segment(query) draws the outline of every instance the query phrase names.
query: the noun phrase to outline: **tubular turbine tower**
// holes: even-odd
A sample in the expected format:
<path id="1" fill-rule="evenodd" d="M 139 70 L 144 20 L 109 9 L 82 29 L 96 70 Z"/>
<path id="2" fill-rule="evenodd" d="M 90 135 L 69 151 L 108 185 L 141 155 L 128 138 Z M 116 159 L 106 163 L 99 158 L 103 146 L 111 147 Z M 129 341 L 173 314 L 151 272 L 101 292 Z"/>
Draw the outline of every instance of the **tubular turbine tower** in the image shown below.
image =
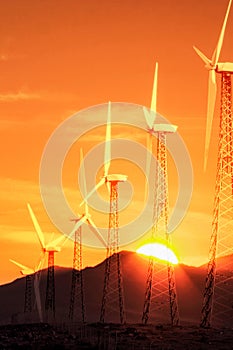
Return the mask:
<path id="1" fill-rule="evenodd" d="M 221 101 L 220 124 L 217 165 L 217 170 L 215 192 L 211 239 L 210 243 L 209 258 L 204 296 L 202 311 L 201 327 L 208 327 L 212 325 L 216 326 L 231 325 L 233 321 L 233 288 L 232 290 L 233 279 L 232 272 L 228 271 L 224 261 L 230 260 L 223 258 L 221 260 L 221 271 L 217 264 L 217 258 L 224 257 L 233 253 L 233 131 L 232 108 L 232 89 L 231 76 L 233 73 L 233 63 L 229 62 L 221 63 L 218 62 L 223 42 L 226 25 L 232 2 L 232 0 L 230 0 L 228 6 L 218 42 L 211 60 L 206 57 L 201 51 L 194 47 L 197 53 L 205 63 L 205 67 L 209 70 L 209 86 L 205 149 L 204 169 L 206 169 L 210 140 L 212 123 L 214 111 L 216 95 L 216 73 L 221 74 Z"/>
<path id="2" fill-rule="evenodd" d="M 176 126 L 169 124 L 154 124 L 156 116 L 157 86 L 157 79 L 158 65 L 156 62 L 154 82 L 150 113 L 145 107 L 143 108 L 145 117 L 148 125 L 148 131 L 147 146 L 150 153 L 153 151 L 153 133 L 157 138 L 157 161 L 155 177 L 155 189 L 153 215 L 153 223 L 151 240 L 155 242 L 165 241 L 168 248 L 171 244 L 171 236 L 167 233 L 168 217 L 168 186 L 166 138 L 168 134 L 176 132 L 177 128 Z M 149 318 L 155 320 L 158 312 L 163 310 L 163 314 L 167 311 L 168 317 L 170 313 L 171 325 L 178 325 L 179 319 L 175 281 L 174 268 L 168 258 L 167 263 L 156 263 L 154 258 L 150 256 L 149 261 L 146 286 L 146 290 L 142 318 L 142 323 L 147 324 Z M 149 171 L 150 165 L 148 157 L 147 160 L 147 172 Z"/>

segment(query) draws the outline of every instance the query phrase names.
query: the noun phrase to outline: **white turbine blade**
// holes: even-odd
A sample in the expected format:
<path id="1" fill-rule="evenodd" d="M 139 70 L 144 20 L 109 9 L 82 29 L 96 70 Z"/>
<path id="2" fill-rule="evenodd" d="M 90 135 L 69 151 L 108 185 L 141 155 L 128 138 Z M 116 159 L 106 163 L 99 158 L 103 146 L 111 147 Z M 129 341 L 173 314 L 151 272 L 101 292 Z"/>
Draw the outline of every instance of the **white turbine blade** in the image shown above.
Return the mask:
<path id="1" fill-rule="evenodd" d="M 204 62 L 205 64 L 209 66 L 210 65 L 212 64 L 211 60 L 206 57 L 199 49 L 194 46 L 193 47 L 194 49 L 198 55 Z"/>
<path id="2" fill-rule="evenodd" d="M 49 245 L 55 247 L 56 247 L 62 244 L 62 243 L 66 238 L 66 236 L 65 235 L 61 235 L 61 236 L 57 238 L 52 241 L 49 242 Z"/>
<path id="3" fill-rule="evenodd" d="M 38 263 L 35 268 L 35 271 L 36 273 L 41 271 L 43 269 L 44 261 L 46 253 L 45 251 L 42 251 L 40 255 L 40 258 Z"/>
<path id="4" fill-rule="evenodd" d="M 108 174 L 108 173 L 111 161 L 111 103 L 109 100 L 108 107 L 108 112 L 106 130 L 105 148 L 104 167 L 104 176 L 105 178 Z"/>
<path id="5" fill-rule="evenodd" d="M 230 10 L 232 2 L 232 0 L 230 0 L 228 6 L 224 20 L 222 28 L 220 34 L 218 42 L 216 48 L 212 57 L 212 65 L 215 67 L 218 62 L 222 46 L 224 38 L 225 31 L 228 17 Z"/>
<path id="6" fill-rule="evenodd" d="M 153 111 L 149 111 L 146 107 L 143 107 L 143 110 L 147 125 L 148 125 L 149 129 L 153 129 L 153 127 L 156 115 Z"/>
<path id="7" fill-rule="evenodd" d="M 41 306 L 40 297 L 40 293 L 38 296 L 39 288 L 39 280 L 37 274 L 35 274 L 34 277 L 34 286 L 36 301 L 38 311 L 40 320 L 42 323 L 42 319 L 41 310 L 42 310 Z M 9 259 L 10 261 L 19 267 L 23 269 L 22 270 L 28 271 L 27 275 L 28 274 L 33 274 L 35 271 L 32 269 L 15 261 L 11 259 Z"/>
<path id="8" fill-rule="evenodd" d="M 155 67 L 154 80 L 152 94 L 151 104 L 151 108 L 150 108 L 155 114 L 157 111 L 157 93 L 158 77 L 158 63 L 157 61 Z"/>
<path id="9" fill-rule="evenodd" d="M 68 237 L 69 237 L 69 238 L 73 236 L 74 233 L 78 230 L 81 225 L 82 227 L 83 222 L 84 224 L 87 219 L 87 216 L 85 215 L 83 216 L 76 222 L 74 227 L 72 231 L 71 232 Z"/>
<path id="10" fill-rule="evenodd" d="M 42 310 L 41 299 L 39 286 L 40 282 L 40 276 L 39 274 L 35 274 L 34 281 L 34 288 L 36 303 L 37 308 L 39 316 L 40 323 L 41 322 L 43 321 Z"/>
<path id="11" fill-rule="evenodd" d="M 44 264 L 46 256 L 46 252 L 44 250 L 41 254 L 41 256 L 39 260 L 39 262 L 35 269 L 36 274 L 35 274 L 38 278 L 40 281 L 41 273 L 42 269 L 44 268 Z"/>
<path id="12" fill-rule="evenodd" d="M 43 322 L 42 308 L 41 303 L 41 299 L 39 286 L 40 282 L 41 274 L 41 270 L 43 269 L 45 258 L 45 250 L 42 254 L 38 264 L 35 269 L 36 273 L 35 272 L 34 283 L 34 288 L 36 303 L 37 308 L 40 322 Z"/>
<path id="13" fill-rule="evenodd" d="M 88 199 L 92 196 L 94 192 L 98 190 L 105 182 L 105 178 L 103 177 L 100 181 L 88 194 L 81 203 L 80 206 L 81 207 L 87 200 Z"/>
<path id="14" fill-rule="evenodd" d="M 64 246 L 64 245 L 67 241 L 68 240 L 74 235 L 75 231 L 77 231 L 80 226 L 86 221 L 87 217 L 85 214 L 84 216 L 80 216 L 80 218 L 76 223 L 73 229 L 69 235 L 68 236 L 62 235 L 56 239 L 49 243 L 55 247 L 60 246 L 60 247 Z"/>
<path id="15" fill-rule="evenodd" d="M 206 126 L 206 133 L 205 144 L 204 163 L 204 172 L 206 169 L 208 156 L 210 143 L 211 134 L 213 117 L 214 113 L 215 104 L 217 88 L 216 85 L 216 78 L 214 69 L 209 71 L 208 101 L 207 117 Z"/>
<path id="16" fill-rule="evenodd" d="M 23 270 L 27 270 L 32 272 L 30 273 L 34 273 L 34 270 L 31 268 L 27 266 L 21 264 L 12 259 L 9 259 L 9 261 L 10 261 L 14 264 L 19 267 Z"/>
<path id="17" fill-rule="evenodd" d="M 108 190 L 109 196 L 111 192 L 111 185 L 109 181 L 107 181 L 106 184 Z"/>
<path id="18" fill-rule="evenodd" d="M 36 272 L 40 271 L 43 266 L 44 258 L 45 258 L 45 254 L 44 252 L 40 260 L 39 261 L 38 265 L 36 266 L 35 271 Z"/>
<path id="19" fill-rule="evenodd" d="M 80 152 L 80 174 L 83 187 L 84 191 L 84 198 L 88 197 L 87 196 L 87 191 L 85 175 L 85 169 L 83 159 L 83 151 L 81 147 Z M 85 203 L 85 215 L 88 216 L 89 214 L 89 210 L 88 205 L 86 200 Z"/>
<path id="20" fill-rule="evenodd" d="M 147 125 L 148 125 L 149 129 L 153 129 L 154 124 L 156 116 L 157 108 L 157 91 L 158 73 L 158 64 L 157 61 L 155 67 L 154 80 L 152 92 L 151 106 L 150 111 L 145 107 L 143 107 L 143 110 Z"/>
<path id="21" fill-rule="evenodd" d="M 42 247 L 42 249 L 45 249 L 45 245 L 44 236 L 37 220 L 35 216 L 29 203 L 27 204 L 30 215 L 34 225 L 35 229 L 37 233 L 38 238 Z"/>
<path id="22" fill-rule="evenodd" d="M 95 224 L 91 218 L 89 217 L 87 220 L 87 221 L 90 225 L 90 227 L 97 237 L 103 244 L 106 248 L 107 246 L 107 244 L 100 232 Z"/>
<path id="23" fill-rule="evenodd" d="M 56 239 L 54 237 L 55 235 L 53 231 L 51 234 L 50 232 L 50 236 L 48 242 L 45 247 L 46 248 L 51 246 L 52 244 L 53 246 L 53 241 Z"/>
<path id="24" fill-rule="evenodd" d="M 68 236 L 66 236 L 64 242 L 62 243 L 61 247 L 64 246 L 64 245 L 67 241 L 68 240 L 73 237 L 75 233 L 80 227 L 81 226 L 84 224 L 87 219 L 87 216 L 85 215 L 81 217 L 80 218 L 77 222 L 76 222 L 74 227 Z"/>
<path id="25" fill-rule="evenodd" d="M 37 277 L 35 275 L 34 285 L 34 289 L 36 301 L 37 308 L 39 316 L 40 323 L 41 322 L 43 322 L 42 310 L 41 299 L 39 287 L 39 281 Z"/>

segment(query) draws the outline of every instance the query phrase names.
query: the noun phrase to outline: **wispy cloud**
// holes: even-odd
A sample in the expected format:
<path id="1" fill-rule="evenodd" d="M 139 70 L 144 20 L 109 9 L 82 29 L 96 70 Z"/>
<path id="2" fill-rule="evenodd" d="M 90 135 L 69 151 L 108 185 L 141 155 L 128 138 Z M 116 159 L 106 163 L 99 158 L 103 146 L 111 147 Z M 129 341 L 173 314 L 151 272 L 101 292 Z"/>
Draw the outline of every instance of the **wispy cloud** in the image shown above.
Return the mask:
<path id="1" fill-rule="evenodd" d="M 41 97 L 42 96 L 38 93 L 34 93 L 19 91 L 17 92 L 8 93 L 4 94 L 0 94 L 0 101 L 5 102 L 13 102 L 23 100 L 31 100 L 40 99 Z"/>
<path id="2" fill-rule="evenodd" d="M 31 200 L 35 201 L 37 199 L 38 185 L 38 184 L 31 181 L 20 180 L 16 179 L 8 178 L 0 178 L 0 185 L 1 189 L 0 194 L 0 201 L 11 201 L 14 203 L 18 201 L 24 200 L 25 202 L 25 189 L 28 193 L 27 196 L 30 197 L 26 200 Z"/>
<path id="3" fill-rule="evenodd" d="M 32 224 L 32 230 L 13 226 L 14 225 L 0 225 L 0 229 L 2 233 L 1 236 L 1 241 L 8 242 L 12 242 L 26 244 L 34 244 L 36 249 L 40 250 L 40 244 L 35 230 Z M 45 242 L 47 243 L 60 237 L 61 237 L 61 234 L 53 233 L 43 230 L 43 234 L 45 238 Z"/>
<path id="4" fill-rule="evenodd" d="M 116 139 L 119 140 L 128 140 L 132 139 L 140 141 L 147 138 L 146 137 L 143 133 L 142 131 L 137 131 L 136 127 L 133 133 L 128 131 L 129 132 L 121 132 L 120 130 L 116 131 L 112 137 L 112 140 Z M 105 134 L 105 129 L 102 134 L 88 135 L 88 133 L 83 135 L 82 137 L 82 141 L 85 142 L 105 142 L 106 135 Z"/>
<path id="5" fill-rule="evenodd" d="M 1 236 L 1 241 L 12 241 L 20 243 L 29 244 L 34 244 L 38 243 L 38 241 L 34 230 L 28 231 L 30 230 L 25 230 L 14 226 L 12 225 L 0 225 L 0 229 L 2 233 Z"/>
<path id="6" fill-rule="evenodd" d="M 44 90 L 40 91 L 30 91 L 30 89 L 22 87 L 17 91 L 10 92 L 0 93 L 0 102 L 12 102 L 32 100 L 38 100 L 53 101 L 51 102 L 58 101 L 77 101 L 77 96 L 74 94 L 67 92 L 48 91 Z M 0 61 L 4 59 L 0 56 Z"/>

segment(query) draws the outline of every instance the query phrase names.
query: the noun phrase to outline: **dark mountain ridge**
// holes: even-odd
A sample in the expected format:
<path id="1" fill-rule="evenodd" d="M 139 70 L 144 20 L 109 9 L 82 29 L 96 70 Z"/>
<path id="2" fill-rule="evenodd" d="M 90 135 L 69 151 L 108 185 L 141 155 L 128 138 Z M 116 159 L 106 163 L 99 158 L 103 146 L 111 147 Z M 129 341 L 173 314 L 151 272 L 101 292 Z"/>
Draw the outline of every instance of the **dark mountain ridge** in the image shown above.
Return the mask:
<path id="1" fill-rule="evenodd" d="M 141 321 L 145 292 L 148 263 L 148 259 L 134 252 L 124 251 L 120 252 L 122 271 L 124 297 L 127 323 L 140 323 Z M 206 266 L 195 267 L 179 264 L 175 268 L 178 304 L 181 323 L 186 324 L 199 324 L 201 316 L 201 311 L 206 274 Z M 99 320 L 103 288 L 105 261 L 104 261 L 94 267 L 86 267 L 83 271 L 85 302 L 86 316 L 87 322 L 98 322 Z M 21 277 L 10 283 L 0 286 L 0 307 L 1 311 L 0 320 L 0 324 L 8 324 L 14 322 L 19 322 L 23 317 L 25 282 L 25 277 Z M 56 319 L 64 321 L 68 319 L 72 272 L 72 268 L 55 267 L 56 305 Z M 44 306 L 47 269 L 41 270 L 41 280 L 40 287 L 42 302 L 42 306 Z M 221 258 L 218 262 L 218 267 L 222 267 L 222 272 L 225 266 L 227 266 L 227 270 L 232 267 L 232 256 Z"/>

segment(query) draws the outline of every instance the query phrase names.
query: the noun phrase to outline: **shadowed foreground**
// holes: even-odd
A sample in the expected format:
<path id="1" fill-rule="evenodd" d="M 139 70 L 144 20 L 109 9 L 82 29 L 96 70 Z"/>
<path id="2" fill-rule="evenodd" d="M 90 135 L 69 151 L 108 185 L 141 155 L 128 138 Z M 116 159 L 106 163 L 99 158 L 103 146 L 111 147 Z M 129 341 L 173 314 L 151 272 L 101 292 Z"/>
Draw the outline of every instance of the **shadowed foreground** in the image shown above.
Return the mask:
<path id="1" fill-rule="evenodd" d="M 233 329 L 201 329 L 197 327 L 176 327 L 157 325 L 158 326 L 126 325 L 121 325 L 107 324 L 103 325 L 97 324 L 91 324 L 80 327 L 78 325 L 71 327 L 58 325 L 54 326 L 46 324 L 29 324 L 27 325 L 12 325 L 0 327 L 0 349 L 92 349 L 109 350 L 116 349 L 120 350 L 133 349 L 143 350 L 154 349 L 210 349 L 214 350 L 225 349 L 230 349 L 233 341 Z"/>

